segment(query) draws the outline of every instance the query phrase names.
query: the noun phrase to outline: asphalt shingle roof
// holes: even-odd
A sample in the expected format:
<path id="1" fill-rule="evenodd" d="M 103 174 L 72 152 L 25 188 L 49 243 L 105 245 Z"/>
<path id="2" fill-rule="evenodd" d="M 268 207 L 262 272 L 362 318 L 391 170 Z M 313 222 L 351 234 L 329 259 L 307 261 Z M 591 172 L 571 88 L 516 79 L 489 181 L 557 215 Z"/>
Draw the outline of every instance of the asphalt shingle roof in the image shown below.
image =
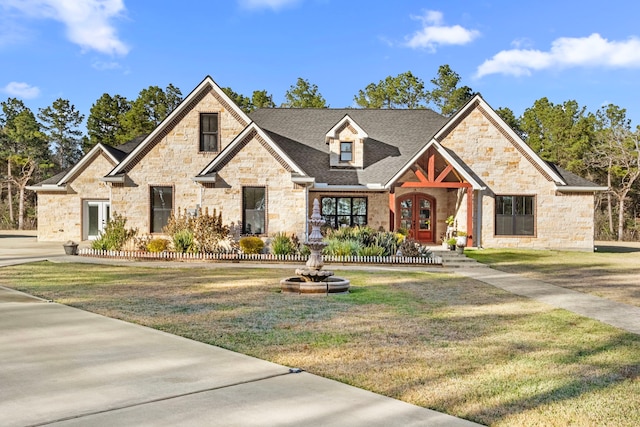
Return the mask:
<path id="1" fill-rule="evenodd" d="M 268 134 L 277 145 L 291 157 L 293 161 L 318 183 L 326 183 L 332 185 L 363 185 L 373 183 L 386 184 L 434 135 L 449 120 L 432 110 L 424 109 L 417 110 L 361 109 L 261 109 L 249 114 L 250 118 Z M 364 167 L 360 169 L 331 169 L 329 165 L 329 148 L 325 141 L 326 133 L 347 115 L 368 134 L 364 149 Z"/>

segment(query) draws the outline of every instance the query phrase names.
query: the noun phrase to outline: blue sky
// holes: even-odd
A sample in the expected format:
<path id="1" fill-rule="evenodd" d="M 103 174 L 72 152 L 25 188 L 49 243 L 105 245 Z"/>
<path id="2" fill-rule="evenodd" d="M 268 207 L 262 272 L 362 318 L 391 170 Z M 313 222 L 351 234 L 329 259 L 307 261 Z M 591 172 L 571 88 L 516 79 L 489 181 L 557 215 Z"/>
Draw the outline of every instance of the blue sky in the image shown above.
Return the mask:
<path id="1" fill-rule="evenodd" d="M 0 0 L 0 101 L 13 96 L 21 99 L 35 112 L 61 97 L 69 100 L 86 116 L 92 104 L 104 93 L 135 99 L 140 91 L 150 85 L 165 87 L 172 82 L 185 96 L 208 74 L 219 84 L 246 95 L 265 88 L 279 105 L 284 101 L 284 93 L 301 76 L 317 86 L 331 107 L 353 107 L 353 96 L 370 83 L 408 71 L 423 79 L 428 86 L 440 65 L 447 64 L 462 77 L 461 83 L 480 93 L 494 108 L 509 107 L 518 115 L 543 96 L 557 104 L 572 99 L 593 112 L 610 102 L 626 109 L 634 124 L 640 124 L 640 3 L 627 1 L 545 1 L 527 2 L 484 0 L 471 1 L 249 0 L 155 0 Z"/>

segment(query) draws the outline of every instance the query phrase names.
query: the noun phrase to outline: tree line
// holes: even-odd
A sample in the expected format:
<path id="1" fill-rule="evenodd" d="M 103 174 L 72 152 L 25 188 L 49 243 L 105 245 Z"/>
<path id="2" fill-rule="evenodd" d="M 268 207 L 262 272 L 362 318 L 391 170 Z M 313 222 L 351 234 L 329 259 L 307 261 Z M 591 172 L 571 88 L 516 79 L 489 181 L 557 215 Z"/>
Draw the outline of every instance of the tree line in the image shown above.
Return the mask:
<path id="1" fill-rule="evenodd" d="M 85 116 L 67 99 L 58 99 L 35 114 L 18 99 L 10 98 L 1 103 L 0 128 L 0 227 L 22 229 L 36 224 L 35 195 L 25 189 L 28 185 L 45 179 L 69 168 L 98 143 L 115 146 L 149 133 L 180 104 L 183 98 L 181 91 L 171 84 L 163 89 L 155 85 L 143 89 L 133 101 L 119 95 L 103 94 L 92 106 L 86 121 L 86 131 L 81 128 Z M 507 106 L 495 110 L 530 147 L 544 159 L 610 189 L 596 198 L 596 239 L 640 240 L 640 127 L 633 128 L 624 108 L 610 104 L 592 113 L 572 99 L 556 105 L 543 96 L 518 117 Z M 460 76 L 447 65 L 440 65 L 429 89 L 423 80 L 409 71 L 371 83 L 354 95 L 353 101 L 358 108 L 401 109 L 430 108 L 445 116 L 452 116 L 476 94 L 469 86 L 462 86 Z M 303 78 L 299 78 L 285 93 L 281 108 L 329 108 L 317 85 Z M 222 90 L 246 113 L 259 108 L 274 108 L 273 96 L 265 90 L 256 90 L 248 97 L 226 87 Z"/>

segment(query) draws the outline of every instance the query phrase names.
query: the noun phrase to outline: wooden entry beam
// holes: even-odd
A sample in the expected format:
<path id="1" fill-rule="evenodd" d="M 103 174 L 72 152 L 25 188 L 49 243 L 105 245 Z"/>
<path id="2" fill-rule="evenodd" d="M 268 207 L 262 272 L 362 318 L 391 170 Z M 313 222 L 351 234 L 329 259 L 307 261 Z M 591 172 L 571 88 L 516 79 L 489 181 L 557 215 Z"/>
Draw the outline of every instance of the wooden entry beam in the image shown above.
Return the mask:
<path id="1" fill-rule="evenodd" d="M 471 188 L 472 184 L 465 182 L 430 182 L 426 183 L 422 182 L 404 182 L 398 187 L 405 188 Z"/>

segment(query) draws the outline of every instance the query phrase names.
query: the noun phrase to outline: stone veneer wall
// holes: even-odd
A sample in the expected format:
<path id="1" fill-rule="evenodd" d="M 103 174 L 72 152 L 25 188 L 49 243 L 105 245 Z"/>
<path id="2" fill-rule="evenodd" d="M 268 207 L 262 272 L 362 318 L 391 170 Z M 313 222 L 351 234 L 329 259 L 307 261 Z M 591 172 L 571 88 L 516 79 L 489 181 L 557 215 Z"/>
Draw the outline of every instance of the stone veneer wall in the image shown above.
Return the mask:
<path id="1" fill-rule="evenodd" d="M 101 179 L 115 166 L 104 154 L 100 153 L 77 175 L 71 179 L 67 186 L 67 192 L 38 192 L 38 241 L 82 241 L 82 205 L 84 200 L 109 200 L 110 188 Z"/>
<path id="2" fill-rule="evenodd" d="M 490 120 L 487 112 L 478 107 L 460 121 L 454 129 L 442 139 L 442 145 L 452 150 L 469 166 L 488 188 L 484 192 L 482 198 L 482 236 L 481 243 L 483 247 L 559 248 L 566 249 L 593 250 L 593 213 L 594 199 L 593 194 L 568 194 L 556 193 L 555 186 L 535 164 L 520 153 L 512 141 Z M 494 236 L 495 195 L 524 195 L 535 196 L 536 236 Z M 460 205 L 466 210 L 466 201 Z"/>
<path id="3" fill-rule="evenodd" d="M 279 232 L 298 235 L 299 238 L 303 239 L 306 221 L 305 214 L 305 207 L 306 189 L 291 182 L 291 175 L 258 138 L 255 134 L 238 153 L 226 163 L 222 169 L 218 172 L 216 185 L 211 188 L 206 188 L 203 194 L 203 206 L 215 207 L 222 212 L 223 222 L 228 225 L 240 225 L 242 221 L 242 187 L 266 187 L 266 235 L 271 236 Z"/>
<path id="4" fill-rule="evenodd" d="M 127 227 L 138 228 L 141 234 L 150 233 L 150 186 L 173 186 L 173 203 L 174 213 L 178 208 L 193 209 L 202 202 L 201 198 L 204 188 L 192 180 L 218 154 L 213 152 L 199 152 L 200 113 L 219 112 L 219 124 L 220 150 L 224 149 L 243 129 L 244 127 L 215 96 L 213 91 L 209 91 L 181 121 L 154 145 L 150 148 L 140 162 L 132 166 L 127 174 L 127 183 L 123 185 L 114 185 L 112 189 L 112 212 L 124 215 L 127 219 Z"/>

